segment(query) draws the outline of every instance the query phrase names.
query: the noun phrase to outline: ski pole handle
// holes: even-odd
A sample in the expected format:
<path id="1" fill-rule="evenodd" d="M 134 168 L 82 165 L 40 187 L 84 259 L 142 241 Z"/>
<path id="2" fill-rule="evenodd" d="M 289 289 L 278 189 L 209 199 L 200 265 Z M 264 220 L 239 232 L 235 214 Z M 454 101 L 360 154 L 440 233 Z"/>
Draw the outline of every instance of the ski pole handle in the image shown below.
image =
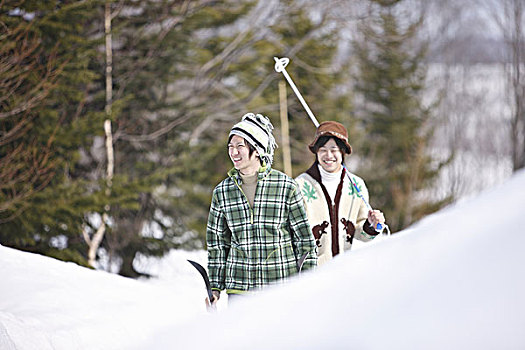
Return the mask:
<path id="1" fill-rule="evenodd" d="M 287 72 L 285 68 L 289 64 L 289 59 L 285 57 L 280 59 L 276 57 L 273 57 L 276 63 L 274 67 L 275 71 L 283 74 L 294 92 L 299 99 L 316 128 L 320 125 L 313 113 L 310 109 L 306 102 L 298 90 L 295 84 Z"/>

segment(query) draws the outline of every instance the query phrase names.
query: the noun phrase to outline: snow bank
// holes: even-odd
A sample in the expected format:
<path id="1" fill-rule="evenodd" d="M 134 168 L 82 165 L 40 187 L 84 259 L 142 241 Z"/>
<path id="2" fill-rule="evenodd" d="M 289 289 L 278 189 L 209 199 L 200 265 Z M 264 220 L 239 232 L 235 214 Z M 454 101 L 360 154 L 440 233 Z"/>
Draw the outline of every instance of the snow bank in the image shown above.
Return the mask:
<path id="1" fill-rule="evenodd" d="M 159 277 L 148 281 L 136 281 L 0 246 L 0 350 L 53 349 L 344 349 L 525 349 L 525 281 L 524 277 L 525 261 L 525 230 L 520 223 L 525 210 L 525 171 L 521 171 L 504 185 L 428 217 L 409 229 L 390 238 L 370 243 L 353 252 L 342 255 L 313 273 L 305 273 L 288 284 L 245 299 L 226 307 L 223 297 L 217 314 L 207 314 L 202 301 L 206 295 L 200 275 L 184 260 L 193 259 L 205 265 L 207 256 L 203 251 L 191 253 L 176 251 L 161 261 L 139 259 L 137 267 Z"/>
<path id="2" fill-rule="evenodd" d="M 206 255 L 202 252 L 195 253 L 179 252 L 170 255 L 163 263 L 171 261 L 177 265 L 172 269 L 179 272 L 178 278 L 173 277 L 168 281 L 136 281 L 100 271 L 95 271 L 39 255 L 27 253 L 0 246 L 0 349 L 34 350 L 61 349 L 127 349 L 139 342 L 147 342 L 159 328 L 168 325 L 175 327 L 205 313 L 203 306 L 203 296 L 198 293 L 202 288 L 200 278 L 184 258 L 188 258 L 205 263 Z M 156 268 L 164 266 L 160 263 Z"/>
<path id="3" fill-rule="evenodd" d="M 391 238 L 339 257 L 314 273 L 304 275 L 282 288 L 276 288 L 256 297 L 241 301 L 225 312 L 212 316 L 203 317 L 200 321 L 184 325 L 184 329 L 169 333 L 160 333 L 148 345 L 158 349 L 168 349 L 175 344 L 182 349 L 349 349 L 525 349 L 525 281 L 524 277 L 525 261 L 525 228 L 520 224 L 525 210 L 525 172 L 521 171 L 503 186 L 489 191 L 478 197 L 428 217 L 410 229 Z"/>

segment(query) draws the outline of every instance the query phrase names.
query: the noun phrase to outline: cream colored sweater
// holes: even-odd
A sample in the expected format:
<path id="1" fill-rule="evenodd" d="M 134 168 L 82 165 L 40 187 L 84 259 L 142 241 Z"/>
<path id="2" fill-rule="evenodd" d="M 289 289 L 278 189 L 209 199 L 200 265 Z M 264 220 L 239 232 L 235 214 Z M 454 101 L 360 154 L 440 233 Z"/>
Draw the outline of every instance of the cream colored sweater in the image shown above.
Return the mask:
<path id="1" fill-rule="evenodd" d="M 298 176 L 296 180 L 302 193 L 310 225 L 318 247 L 318 265 L 325 263 L 338 254 L 350 250 L 354 238 L 363 241 L 368 241 L 374 238 L 377 234 L 367 221 L 368 210 L 362 199 L 358 195 L 345 173 L 345 169 L 341 174 L 335 195 L 332 199 L 327 189 L 322 183 L 321 176 L 316 161 L 313 166 L 304 173 Z M 350 172 L 352 178 L 360 188 L 362 194 L 368 202 L 368 191 L 363 180 Z"/>

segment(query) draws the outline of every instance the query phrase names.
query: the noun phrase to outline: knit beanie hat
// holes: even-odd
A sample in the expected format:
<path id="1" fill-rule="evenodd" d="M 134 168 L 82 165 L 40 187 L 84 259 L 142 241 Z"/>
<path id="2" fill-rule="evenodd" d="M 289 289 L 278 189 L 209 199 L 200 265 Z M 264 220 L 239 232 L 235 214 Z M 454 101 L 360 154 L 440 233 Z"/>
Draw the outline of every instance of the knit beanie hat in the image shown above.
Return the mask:
<path id="1" fill-rule="evenodd" d="M 345 145 L 347 149 L 344 151 L 348 154 L 352 154 L 352 148 L 348 141 L 348 134 L 346 128 L 340 123 L 333 121 L 327 121 L 321 123 L 318 127 L 315 134 L 314 139 L 309 146 L 310 151 L 315 154 L 315 145 L 318 139 L 323 136 L 332 136 L 342 140 Z"/>
<path id="2" fill-rule="evenodd" d="M 278 147 L 272 133 L 273 127 L 268 117 L 258 114 L 248 113 L 243 116 L 241 121 L 233 126 L 229 135 L 229 136 L 236 135 L 241 137 L 248 141 L 257 151 L 262 161 L 271 166 L 273 159 L 274 149 Z"/>

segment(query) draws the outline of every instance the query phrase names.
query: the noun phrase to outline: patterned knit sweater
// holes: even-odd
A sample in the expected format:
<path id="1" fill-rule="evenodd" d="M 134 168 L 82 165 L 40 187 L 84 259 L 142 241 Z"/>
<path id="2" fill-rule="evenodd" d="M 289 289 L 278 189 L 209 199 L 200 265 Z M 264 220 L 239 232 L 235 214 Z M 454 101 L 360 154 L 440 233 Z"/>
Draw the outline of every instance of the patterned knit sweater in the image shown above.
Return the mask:
<path id="1" fill-rule="evenodd" d="M 296 180 L 302 192 L 309 220 L 318 249 L 318 264 L 320 265 L 327 262 L 339 253 L 350 250 L 354 238 L 363 241 L 368 241 L 376 237 L 377 233 L 369 223 L 367 219 L 368 209 L 353 187 L 343 168 L 341 178 L 333 202 L 325 187 L 322 183 L 317 160 L 306 172 L 298 176 Z M 368 191 L 363 180 L 350 172 L 350 175 L 361 191 L 364 198 L 368 201 Z"/>

